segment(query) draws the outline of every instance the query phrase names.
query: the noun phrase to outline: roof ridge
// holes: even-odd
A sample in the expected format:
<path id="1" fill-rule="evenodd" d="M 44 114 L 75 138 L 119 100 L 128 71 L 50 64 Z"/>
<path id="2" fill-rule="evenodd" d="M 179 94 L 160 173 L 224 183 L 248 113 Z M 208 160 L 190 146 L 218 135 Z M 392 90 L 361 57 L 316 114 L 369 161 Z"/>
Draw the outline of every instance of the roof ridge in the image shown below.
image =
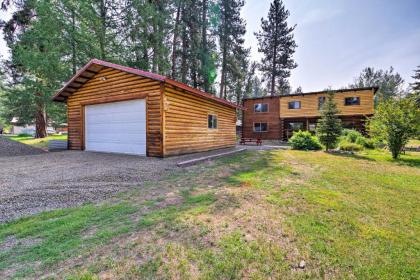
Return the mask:
<path id="1" fill-rule="evenodd" d="M 170 84 L 174 86 L 193 93 L 207 99 L 211 100 L 236 108 L 241 109 L 245 109 L 240 105 L 238 105 L 225 99 L 215 96 L 209 93 L 196 88 L 194 88 L 186 84 L 169 78 L 169 77 L 162 75 L 130 67 L 102 60 L 95 58 L 93 58 L 85 65 L 80 69 L 65 83 L 61 89 L 56 92 L 52 98 L 55 101 L 62 101 L 61 98 L 59 100 L 60 95 L 83 73 L 89 69 L 89 67 L 95 64 L 98 65 L 113 68 L 125 72 L 141 76 L 162 82 Z"/>

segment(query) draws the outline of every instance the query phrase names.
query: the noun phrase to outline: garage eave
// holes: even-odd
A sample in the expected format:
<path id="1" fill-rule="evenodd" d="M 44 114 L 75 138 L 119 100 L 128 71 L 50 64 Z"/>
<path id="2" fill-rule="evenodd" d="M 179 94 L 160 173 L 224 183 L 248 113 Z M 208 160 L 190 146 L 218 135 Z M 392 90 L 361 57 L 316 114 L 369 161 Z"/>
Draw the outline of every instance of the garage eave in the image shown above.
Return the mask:
<path id="1" fill-rule="evenodd" d="M 211 100 L 236 109 L 244 110 L 244 107 L 215 96 L 211 94 L 189 86 L 185 84 L 168 78 L 162 75 L 157 74 L 109 62 L 97 59 L 92 59 L 84 66 L 67 82 L 64 85 L 60 90 L 56 92 L 52 99 L 57 102 L 66 102 L 67 98 L 71 95 L 97 74 L 101 70 L 106 67 L 107 67 L 148 78 L 169 84 L 206 99 Z"/>

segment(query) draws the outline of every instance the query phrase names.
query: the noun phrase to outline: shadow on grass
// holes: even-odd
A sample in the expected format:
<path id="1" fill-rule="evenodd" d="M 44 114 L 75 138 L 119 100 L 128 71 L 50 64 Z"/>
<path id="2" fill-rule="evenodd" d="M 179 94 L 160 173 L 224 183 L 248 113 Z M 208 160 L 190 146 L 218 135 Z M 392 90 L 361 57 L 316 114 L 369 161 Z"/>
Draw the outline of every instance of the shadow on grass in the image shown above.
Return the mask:
<path id="1" fill-rule="evenodd" d="M 396 159 L 392 159 L 392 156 L 389 154 L 384 153 L 386 152 L 382 152 L 379 154 L 370 155 L 354 154 L 347 154 L 331 153 L 327 153 L 330 155 L 345 158 L 350 158 L 360 160 L 364 160 L 374 162 L 388 162 L 403 166 L 416 167 L 420 167 L 420 154 L 418 155 L 414 155 L 410 153 L 402 154 L 401 153 L 400 158 Z"/>
<path id="2" fill-rule="evenodd" d="M 377 160 L 369 157 L 367 156 L 362 155 L 358 154 L 343 154 L 332 152 L 327 152 L 328 155 L 344 158 L 348 158 L 353 159 L 364 160 L 374 162 L 378 161 Z"/>
<path id="3" fill-rule="evenodd" d="M 232 186 L 239 186 L 249 184 L 255 187 L 270 187 L 269 182 L 265 182 L 265 178 L 274 173 L 278 173 L 280 175 L 287 174 L 291 172 L 289 168 L 278 163 L 276 156 L 277 156 L 274 151 L 266 151 L 262 152 L 259 152 L 257 156 L 248 156 L 238 160 L 242 165 L 234 172 L 229 177 L 225 178 L 225 182 Z"/>

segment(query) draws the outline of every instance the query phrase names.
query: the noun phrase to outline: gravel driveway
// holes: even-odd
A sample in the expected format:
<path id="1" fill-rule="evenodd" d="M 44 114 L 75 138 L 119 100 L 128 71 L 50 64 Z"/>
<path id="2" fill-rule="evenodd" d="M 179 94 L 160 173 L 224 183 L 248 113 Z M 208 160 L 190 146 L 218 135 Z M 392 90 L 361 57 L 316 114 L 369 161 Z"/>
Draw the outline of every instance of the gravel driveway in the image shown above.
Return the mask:
<path id="1" fill-rule="evenodd" d="M 149 158 L 136 156 L 74 151 L 65 151 L 61 152 L 47 153 L 35 155 L 7 157 L 0 157 L 0 223 L 46 210 L 75 206 L 85 202 L 93 202 L 105 199 L 116 193 L 134 186 L 140 186 L 145 180 L 156 180 L 176 167 L 176 158 L 170 159 Z"/>
<path id="2" fill-rule="evenodd" d="M 41 149 L 37 148 L 27 145 L 14 141 L 8 139 L 0 135 L 0 158 L 5 157 L 13 156 L 26 155 L 32 155 L 45 153 L 46 152 Z"/>

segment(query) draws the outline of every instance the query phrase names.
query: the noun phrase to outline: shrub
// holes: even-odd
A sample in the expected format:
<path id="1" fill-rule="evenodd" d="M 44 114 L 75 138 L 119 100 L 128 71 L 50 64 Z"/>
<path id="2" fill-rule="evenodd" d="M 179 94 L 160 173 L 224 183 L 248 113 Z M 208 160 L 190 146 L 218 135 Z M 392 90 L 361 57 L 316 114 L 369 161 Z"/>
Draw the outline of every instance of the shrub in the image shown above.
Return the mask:
<path id="1" fill-rule="evenodd" d="M 32 135 L 25 133 L 21 133 L 16 136 L 20 137 L 34 137 Z"/>
<path id="2" fill-rule="evenodd" d="M 356 142 L 359 138 L 363 138 L 362 134 L 359 132 L 355 130 L 348 130 L 346 136 L 346 140 L 351 143 L 356 143 Z"/>
<path id="3" fill-rule="evenodd" d="M 354 129 L 344 128 L 343 127 L 341 135 L 343 136 L 347 136 L 349 134 L 354 132 L 355 131 Z"/>
<path id="4" fill-rule="evenodd" d="M 294 133 L 292 137 L 288 140 L 291 145 L 292 149 L 299 150 L 320 150 L 322 147 L 317 137 L 313 136 L 310 132 L 306 131 L 299 131 Z"/>
<path id="5" fill-rule="evenodd" d="M 373 139 L 368 138 L 361 136 L 356 139 L 355 143 L 362 146 L 367 149 L 374 149 L 376 145 L 376 141 Z"/>
<path id="6" fill-rule="evenodd" d="M 344 129 L 342 133 L 343 136 L 340 138 L 340 142 L 345 141 L 349 143 L 354 143 L 368 149 L 374 149 L 376 145 L 376 141 L 373 139 L 368 138 L 364 137 L 361 133 L 355 130 L 351 129 Z"/>
<path id="7" fill-rule="evenodd" d="M 363 150 L 363 146 L 359 145 L 360 144 L 353 143 L 346 141 L 341 141 L 339 145 L 339 149 L 345 151 L 350 151 L 354 152 L 355 151 L 359 151 Z"/>
<path id="8" fill-rule="evenodd" d="M 413 100 L 409 98 L 405 98 L 401 99 L 391 99 L 381 102 L 375 110 L 375 114 L 369 121 L 369 126 L 370 134 L 374 137 L 385 142 L 392 154 L 393 159 L 398 158 L 403 148 L 408 142 L 410 138 L 418 136 L 420 133 L 420 109 L 417 103 Z"/>

